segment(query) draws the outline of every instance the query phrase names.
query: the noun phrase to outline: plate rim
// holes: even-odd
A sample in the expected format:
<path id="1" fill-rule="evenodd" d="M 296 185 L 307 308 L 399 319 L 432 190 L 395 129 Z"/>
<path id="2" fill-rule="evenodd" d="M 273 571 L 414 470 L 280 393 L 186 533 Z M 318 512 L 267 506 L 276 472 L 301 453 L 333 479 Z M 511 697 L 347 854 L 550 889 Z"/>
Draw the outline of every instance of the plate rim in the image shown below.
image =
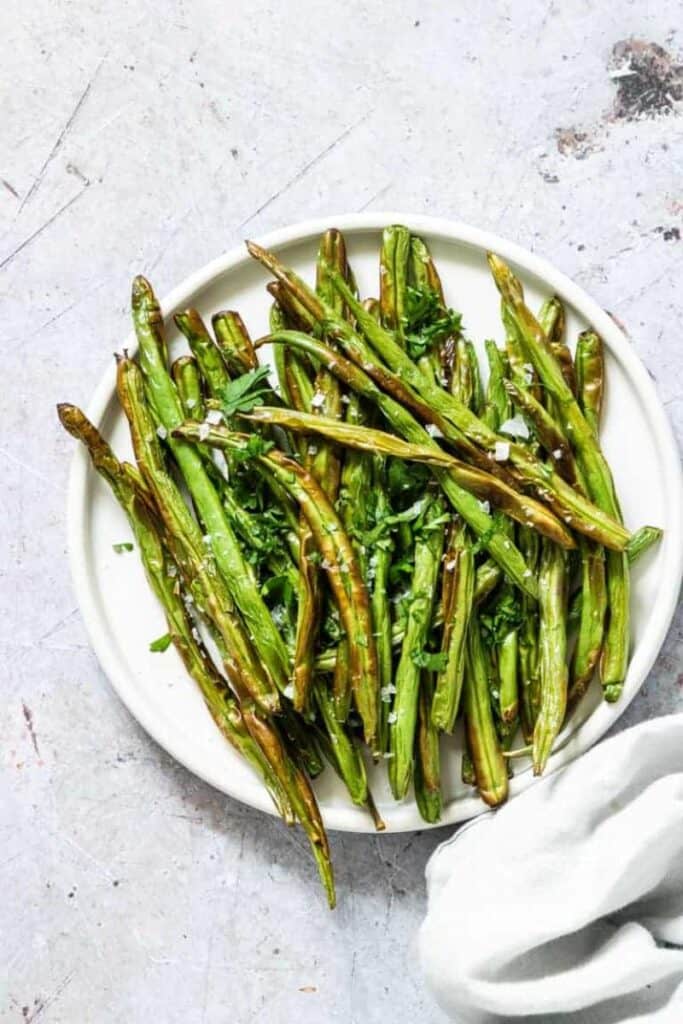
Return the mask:
<path id="1" fill-rule="evenodd" d="M 611 353 L 622 366 L 643 404 L 661 458 L 668 520 L 663 540 L 664 570 L 656 608 L 648 624 L 648 633 L 630 659 L 627 682 L 620 701 L 612 705 L 603 702 L 566 740 L 551 758 L 543 779 L 591 748 L 625 712 L 645 681 L 658 655 L 675 612 L 683 574 L 683 477 L 674 434 L 652 378 L 622 330 L 607 312 L 579 285 L 543 257 L 495 233 L 447 218 L 412 214 L 401 211 L 370 211 L 361 213 L 345 213 L 307 219 L 259 236 L 260 244 L 273 249 L 308 240 L 334 225 L 346 232 L 377 232 L 390 223 L 405 223 L 412 231 L 483 251 L 492 250 L 534 276 L 573 306 L 602 336 Z M 264 788 L 254 778 L 253 785 L 232 786 L 201 763 L 201 759 L 178 753 L 162 722 L 147 711 L 144 701 L 136 696 L 136 687 L 110 644 L 89 586 L 89 569 L 85 543 L 86 501 L 90 461 L 80 444 L 72 457 L 67 494 L 67 533 L 69 565 L 73 588 L 91 646 L 108 681 L 129 712 L 163 750 L 197 776 L 224 794 L 272 815 L 277 814 Z M 160 301 L 164 317 L 216 278 L 252 261 L 241 244 L 218 256 L 189 275 Z M 478 797 L 468 797 L 448 803 L 439 824 L 429 825 L 417 817 L 387 826 L 387 834 L 442 827 L 469 819 L 486 809 Z M 353 805 L 320 808 L 328 830 L 376 834 L 364 811 Z M 115 365 L 111 365 L 100 379 L 86 410 L 93 423 L 101 424 L 115 389 Z M 514 797 L 538 780 L 528 771 L 511 780 L 510 797 Z M 138 346 L 132 330 L 123 347 L 133 354 Z M 402 810 L 414 812 L 414 804 L 405 803 Z"/>

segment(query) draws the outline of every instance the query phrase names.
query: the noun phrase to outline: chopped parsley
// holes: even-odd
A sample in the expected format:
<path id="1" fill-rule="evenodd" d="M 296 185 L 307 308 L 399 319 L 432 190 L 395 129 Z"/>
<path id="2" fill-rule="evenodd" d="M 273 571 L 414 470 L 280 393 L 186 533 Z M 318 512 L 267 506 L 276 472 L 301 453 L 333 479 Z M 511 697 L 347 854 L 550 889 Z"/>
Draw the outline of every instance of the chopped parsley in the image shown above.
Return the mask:
<path id="1" fill-rule="evenodd" d="M 113 550 L 118 554 L 125 552 L 129 552 L 134 550 L 134 545 L 130 542 L 120 542 L 112 545 Z"/>
<path id="2" fill-rule="evenodd" d="M 483 640 L 489 646 L 496 646 L 502 643 L 506 635 L 520 626 L 523 618 L 521 604 L 516 595 L 510 590 L 505 590 L 500 596 L 491 610 L 480 615 L 480 621 Z"/>
<path id="3" fill-rule="evenodd" d="M 220 395 L 222 410 L 225 419 L 229 420 L 237 414 L 250 412 L 255 407 L 263 404 L 264 397 L 271 395 L 272 390 L 268 382 L 269 370 L 268 366 L 262 366 L 239 376 L 225 385 Z"/>
<path id="4" fill-rule="evenodd" d="M 390 567 L 389 574 L 390 583 L 395 586 L 400 580 L 401 576 L 412 576 L 414 569 L 414 564 L 412 560 L 404 557 L 393 562 Z"/>
<path id="5" fill-rule="evenodd" d="M 460 334 L 462 323 L 461 315 L 453 310 L 443 306 L 436 292 L 426 288 L 415 288 L 408 286 L 407 291 L 406 313 L 402 318 L 402 325 L 408 353 L 412 359 L 418 359 L 448 338 Z"/>
<path id="6" fill-rule="evenodd" d="M 491 526 L 486 530 L 482 534 L 472 546 L 473 553 L 477 554 L 486 548 L 495 534 L 499 531 L 504 520 L 504 516 L 499 510 L 493 513 Z"/>
<path id="7" fill-rule="evenodd" d="M 414 650 L 411 654 L 411 659 L 416 666 L 433 671 L 441 671 L 445 670 L 448 660 L 448 652 L 431 652 L 424 650 Z"/>
<path id="8" fill-rule="evenodd" d="M 149 648 L 150 652 L 163 652 L 167 650 L 172 641 L 171 634 L 166 633 L 150 643 Z"/>
<path id="9" fill-rule="evenodd" d="M 245 445 L 239 449 L 234 449 L 231 453 L 234 461 L 238 463 L 251 461 L 253 459 L 266 454 L 274 447 L 274 443 L 265 439 L 257 434 L 251 434 L 248 438 Z"/>

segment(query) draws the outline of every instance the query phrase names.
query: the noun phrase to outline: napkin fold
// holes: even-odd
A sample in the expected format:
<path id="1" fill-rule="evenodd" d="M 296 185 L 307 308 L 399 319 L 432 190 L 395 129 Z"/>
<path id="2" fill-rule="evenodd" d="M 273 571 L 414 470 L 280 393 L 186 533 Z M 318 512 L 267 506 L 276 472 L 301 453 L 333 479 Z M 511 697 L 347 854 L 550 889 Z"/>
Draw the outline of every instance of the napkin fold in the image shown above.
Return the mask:
<path id="1" fill-rule="evenodd" d="M 561 1024 L 683 1024 L 683 950 L 670 945 L 683 945 L 683 714 L 645 722 L 602 743 L 562 771 L 538 783 L 500 810 L 482 815 L 464 827 L 435 851 L 427 866 L 428 910 L 419 935 L 420 957 L 426 980 L 444 1011 L 460 1024 L 516 1024 L 521 1021 Z"/>

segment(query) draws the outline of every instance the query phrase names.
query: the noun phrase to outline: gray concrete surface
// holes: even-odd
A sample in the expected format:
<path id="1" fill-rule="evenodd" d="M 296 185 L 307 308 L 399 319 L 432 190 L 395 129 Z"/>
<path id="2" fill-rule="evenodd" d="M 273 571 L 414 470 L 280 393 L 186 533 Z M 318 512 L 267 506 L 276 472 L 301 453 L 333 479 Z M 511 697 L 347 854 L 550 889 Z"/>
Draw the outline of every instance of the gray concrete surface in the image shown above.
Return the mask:
<path id="1" fill-rule="evenodd" d="M 333 836 L 341 899 L 336 914 L 328 916 L 301 840 L 269 819 L 219 795 L 177 766 L 142 733 L 108 686 L 90 650 L 70 588 L 65 553 L 65 481 L 73 444 L 57 427 L 53 404 L 62 398 L 85 402 L 128 328 L 127 297 L 133 271 L 150 274 L 161 295 L 196 267 L 245 236 L 329 211 L 395 208 L 451 216 L 494 229 L 550 257 L 617 315 L 652 374 L 681 437 L 683 194 L 681 183 L 681 4 L 676 0 L 542 3 L 387 2 L 167 0 L 103 3 L 92 0 L 5 0 L 0 9 L 3 52 L 0 109 L 0 274 L 3 374 L 1 464 L 2 787 L 0 794 L 0 1020 L 46 1024 L 224 1024 L 344 1024 L 443 1020 L 420 985 L 413 942 L 424 904 L 423 866 L 444 832 L 384 838 Z M 624 719 L 624 725 L 683 706 L 680 616 L 646 685 Z"/>

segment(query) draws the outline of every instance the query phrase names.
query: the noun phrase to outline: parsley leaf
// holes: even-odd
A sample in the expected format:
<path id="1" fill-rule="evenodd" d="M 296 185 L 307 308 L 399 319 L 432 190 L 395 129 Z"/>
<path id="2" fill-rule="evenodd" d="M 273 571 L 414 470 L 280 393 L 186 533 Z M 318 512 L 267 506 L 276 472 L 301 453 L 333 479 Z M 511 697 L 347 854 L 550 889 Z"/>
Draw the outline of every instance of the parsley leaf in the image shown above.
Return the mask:
<path id="1" fill-rule="evenodd" d="M 523 618 L 521 604 L 515 594 L 511 590 L 502 593 L 491 611 L 480 615 L 480 622 L 483 640 L 489 646 L 495 646 L 501 644 L 506 635 L 520 626 Z"/>
<path id="2" fill-rule="evenodd" d="M 412 359 L 418 359 L 435 346 L 451 336 L 461 334 L 462 316 L 453 310 L 442 305 L 437 293 L 430 289 L 407 287 L 406 314 L 401 318 L 408 353 Z"/>
<path id="3" fill-rule="evenodd" d="M 255 407 L 263 404 L 264 396 L 271 396 L 272 390 L 267 381 L 269 369 L 266 365 L 243 374 L 226 384 L 220 395 L 224 417 L 227 421 L 237 414 L 249 412 Z"/>
<path id="4" fill-rule="evenodd" d="M 472 546 L 473 553 L 477 554 L 486 548 L 493 537 L 499 530 L 503 521 L 504 517 L 500 510 L 496 510 L 493 514 L 491 526 L 482 534 Z"/>
<path id="5" fill-rule="evenodd" d="M 399 459 L 389 459 L 387 469 L 387 489 L 391 498 L 401 500 L 410 500 L 410 495 L 414 494 L 416 498 L 422 496 L 432 476 L 429 467 L 421 464 L 415 463 L 408 464 Z"/>
<path id="6" fill-rule="evenodd" d="M 244 447 L 238 449 L 234 449 L 231 453 L 233 460 L 238 463 L 242 462 L 246 462 L 265 454 L 274 447 L 274 443 L 263 438 L 257 434 L 251 434 Z"/>
<path id="7" fill-rule="evenodd" d="M 414 650 L 411 654 L 411 659 L 416 666 L 434 671 L 441 671 L 445 670 L 448 660 L 448 651 L 438 652 L 431 652 L 424 650 Z"/>
<path id="8" fill-rule="evenodd" d="M 412 576 L 414 569 L 413 561 L 405 557 L 393 562 L 390 567 L 389 574 L 389 582 L 393 585 L 399 582 L 401 575 Z"/>
<path id="9" fill-rule="evenodd" d="M 424 521 L 417 524 L 413 532 L 416 539 L 424 539 L 430 533 L 440 529 L 445 525 L 451 523 L 453 516 L 449 513 L 444 513 L 429 521 Z"/>
<path id="10" fill-rule="evenodd" d="M 134 550 L 134 545 L 129 542 L 120 542 L 112 545 L 113 550 L 117 553 L 129 552 Z"/>
<path id="11" fill-rule="evenodd" d="M 150 652 L 163 652 L 167 650 L 172 641 L 171 634 L 166 633 L 150 643 L 149 648 Z"/>
<path id="12" fill-rule="evenodd" d="M 261 594 L 265 597 L 275 597 L 280 599 L 286 606 L 290 605 L 294 597 L 294 591 L 289 577 L 285 574 L 270 577 L 264 582 L 261 588 Z"/>

